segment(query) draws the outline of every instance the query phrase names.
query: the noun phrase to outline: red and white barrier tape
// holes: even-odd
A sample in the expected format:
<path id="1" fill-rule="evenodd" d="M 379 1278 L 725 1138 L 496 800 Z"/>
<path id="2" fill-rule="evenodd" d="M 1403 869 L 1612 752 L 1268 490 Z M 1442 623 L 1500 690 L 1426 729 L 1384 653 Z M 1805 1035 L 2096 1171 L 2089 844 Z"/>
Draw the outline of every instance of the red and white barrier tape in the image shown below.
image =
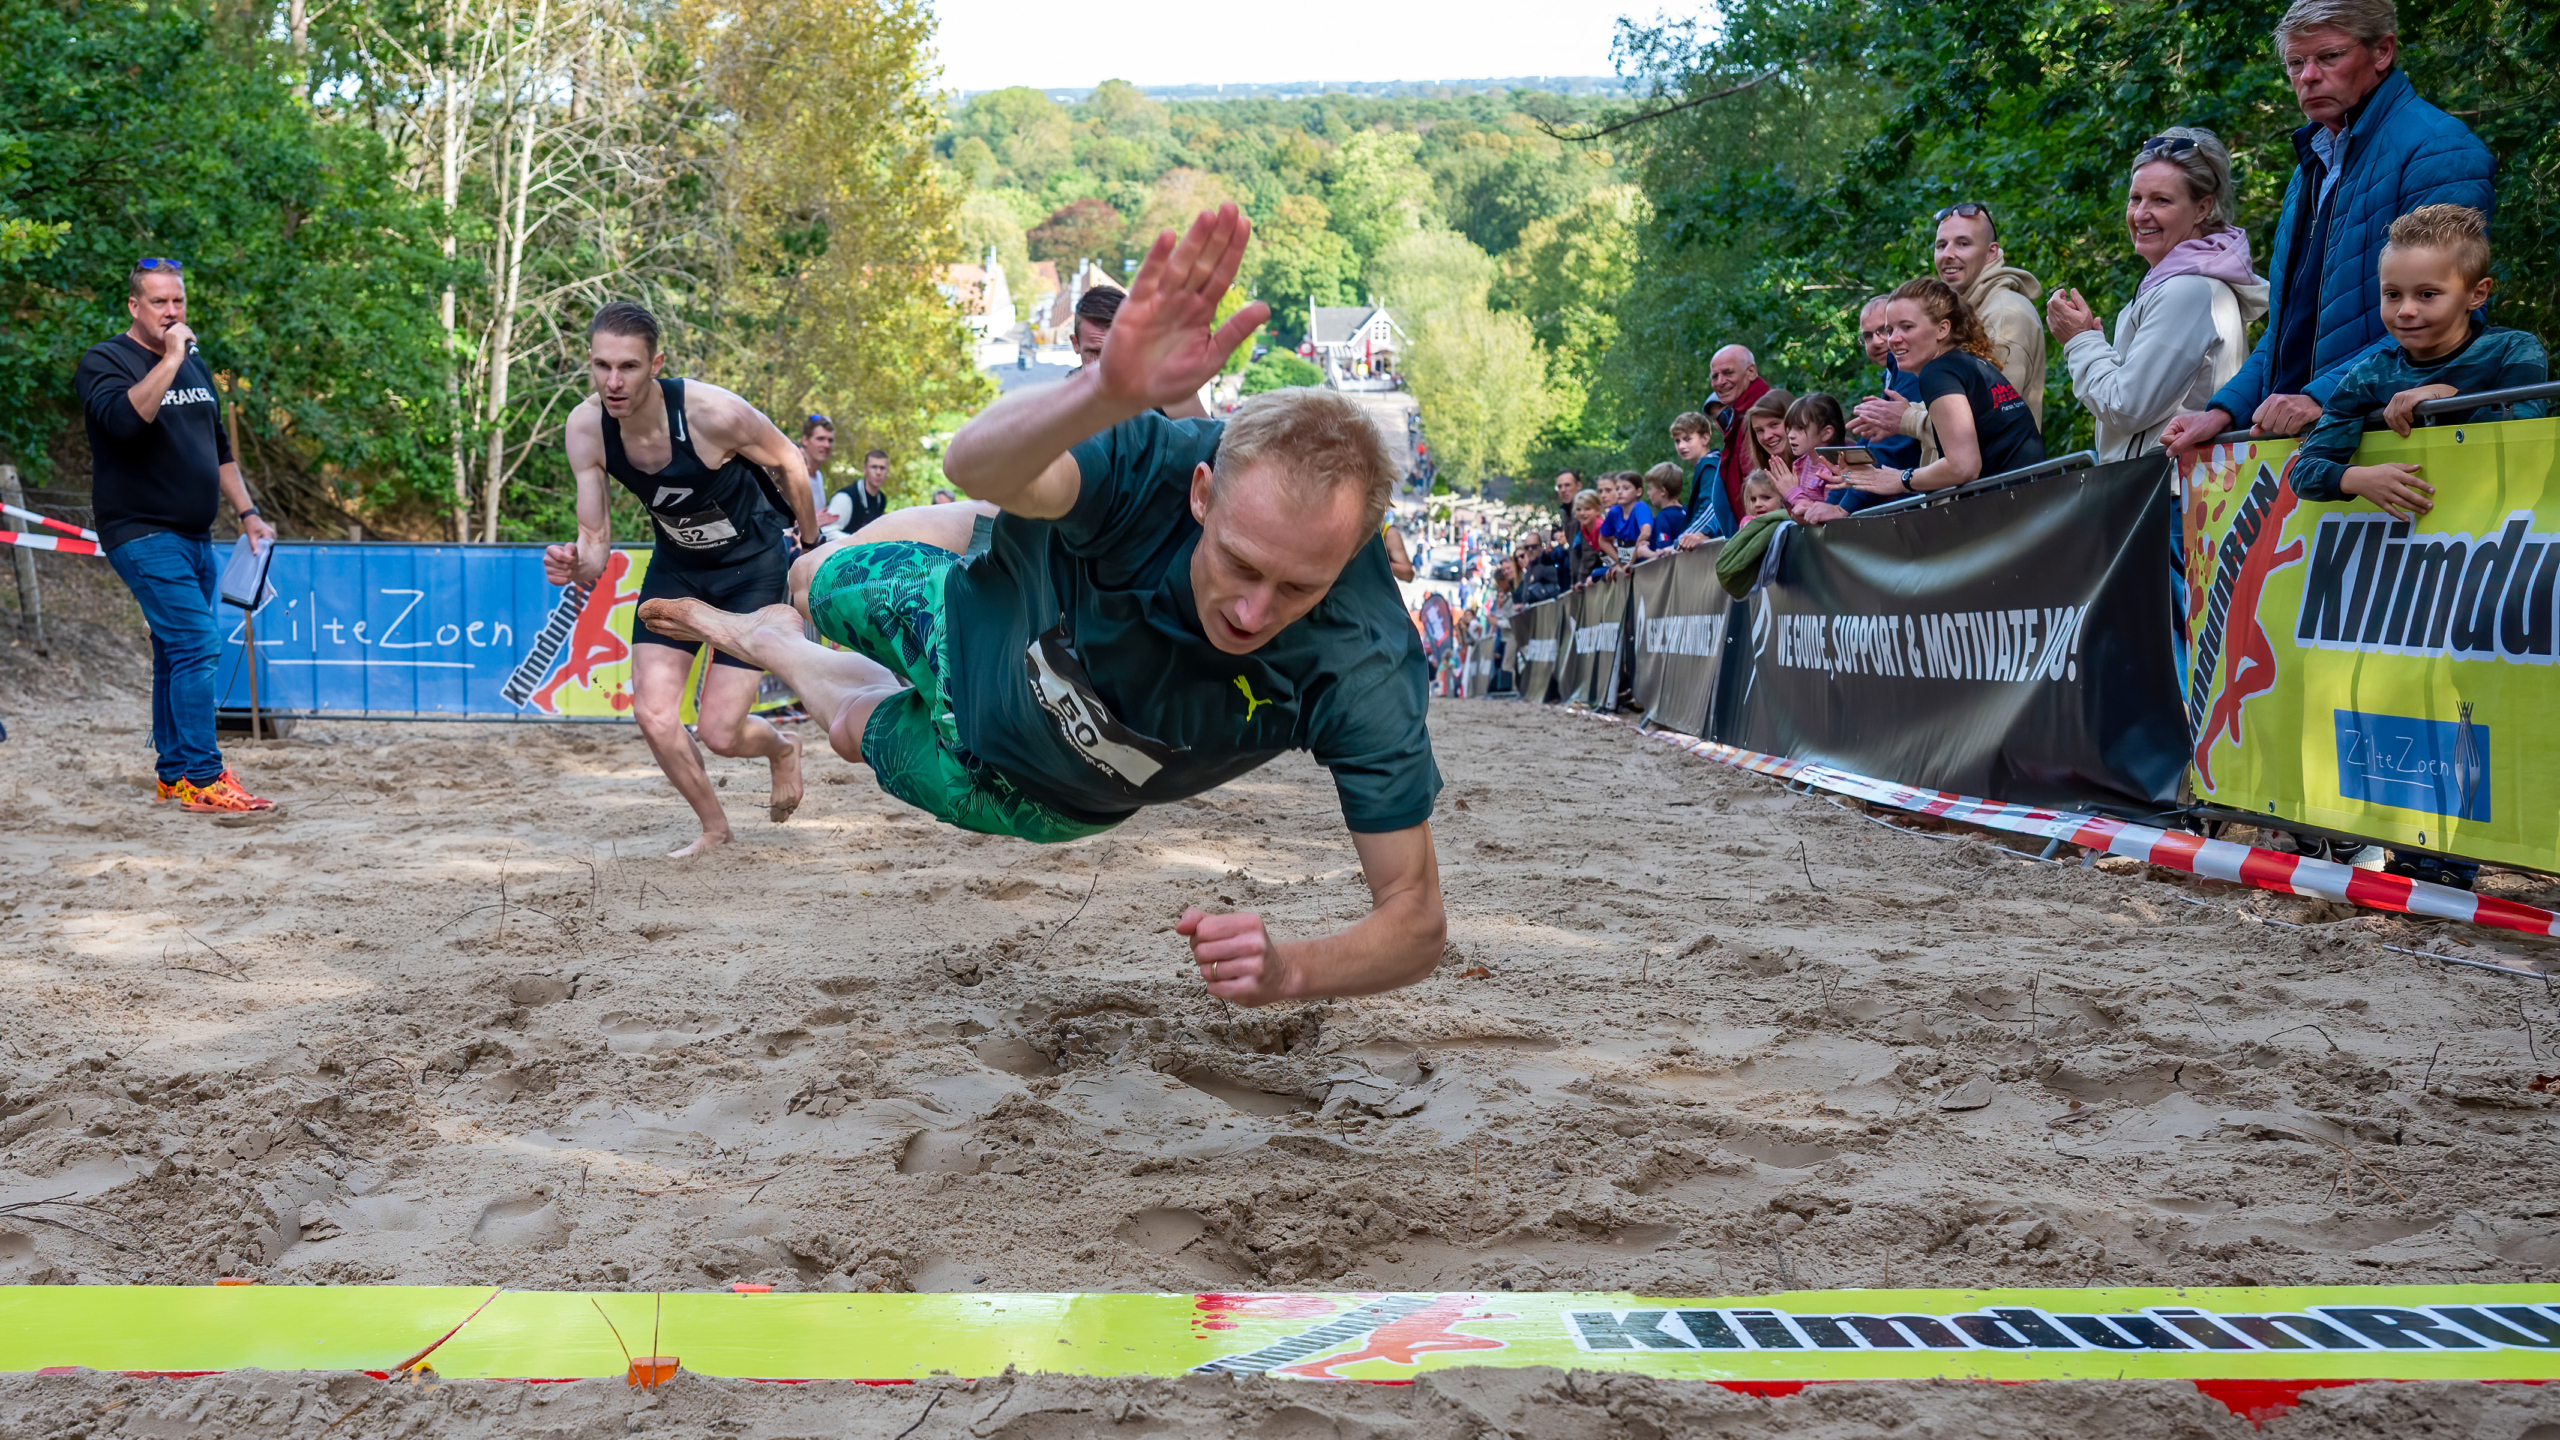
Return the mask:
<path id="1" fill-rule="evenodd" d="M 2048 810 L 1899 785 L 1812 762 L 1792 760 L 1667 732 L 1656 735 L 1702 758 L 1896 808 L 1998 830 L 2059 840 L 2201 876 L 2279 892 L 2340 901 L 2372 909 L 2469 923 L 2542 936 L 2560 936 L 2560 914 L 2524 904 L 2327 861 L 2127 822 L 2105 816 Z M 2542 971 L 2518 971 L 2538 979 Z"/>
<path id="2" fill-rule="evenodd" d="M 0 514 L 27 522 L 38 524 L 63 534 L 94 543 L 101 541 L 99 535 L 92 530 L 5 503 L 0 503 Z"/>
<path id="3" fill-rule="evenodd" d="M 103 555 L 103 547 L 93 539 L 89 540 L 31 532 L 23 533 L 0 530 L 0 544 L 16 545 L 34 549 L 55 550 L 67 554 L 90 555 Z"/>

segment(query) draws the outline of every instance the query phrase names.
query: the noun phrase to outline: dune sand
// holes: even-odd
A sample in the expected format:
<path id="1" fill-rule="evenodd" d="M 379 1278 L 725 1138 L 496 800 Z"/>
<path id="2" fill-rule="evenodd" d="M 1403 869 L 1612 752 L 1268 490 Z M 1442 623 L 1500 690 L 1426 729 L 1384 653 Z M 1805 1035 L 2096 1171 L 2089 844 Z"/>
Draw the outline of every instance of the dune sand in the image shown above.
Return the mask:
<path id="1" fill-rule="evenodd" d="M 1286 934 L 1346 923 L 1367 901 L 1324 774 L 1300 756 L 1076 846 L 1042 848 L 943 829 L 878 794 L 864 769 L 820 755 L 798 820 L 766 823 L 761 766 L 714 759 L 739 838 L 702 861 L 665 861 L 689 823 L 632 729 L 332 722 L 233 755 L 282 810 L 246 824 L 151 809 L 143 704 L 128 697 L 20 708 L 0 749 L 1 1204 L 68 1195 L 99 1208 L 43 1211 L 78 1230 L 0 1217 L 0 1283 L 465 1283 L 547 1288 L 706 1288 L 740 1280 L 828 1290 L 1579 1289 L 1695 1296 L 1834 1286 L 2531 1281 L 2560 1273 L 2551 1183 L 2553 1098 L 2524 1088 L 2560 1034 L 2540 990 L 2382 948 L 2553 953 L 2533 942 L 2104 868 L 2042 864 L 1974 837 L 1909 834 L 1596 721 L 1513 705 L 1444 701 L 1432 717 L 1447 785 L 1436 822 L 1452 928 L 1440 972 L 1399 995 L 1242 1012 L 1204 996 L 1169 925 L 1188 903 L 1256 907 Z M 954 1388 L 914 1436 L 1866 1433 L 2237 1435 L 2247 1428 L 2187 1386 L 1829 1386 L 1781 1401 L 1635 1379 L 1523 1370 L 1376 1387 L 1007 1377 Z M 736 1421 L 754 1433 L 899 1434 L 927 1393 L 686 1380 L 654 1396 L 605 1385 L 400 1389 L 345 1377 L 237 1375 L 182 1382 L 79 1376 L 0 1380 L 0 1432 L 229 1435 L 598 1432 Z M 2533 1389 L 2389 1386 L 2319 1393 L 2267 1434 L 2405 1433 L 2419 1414 L 2470 1435 L 2560 1434 L 2560 1398 Z"/>

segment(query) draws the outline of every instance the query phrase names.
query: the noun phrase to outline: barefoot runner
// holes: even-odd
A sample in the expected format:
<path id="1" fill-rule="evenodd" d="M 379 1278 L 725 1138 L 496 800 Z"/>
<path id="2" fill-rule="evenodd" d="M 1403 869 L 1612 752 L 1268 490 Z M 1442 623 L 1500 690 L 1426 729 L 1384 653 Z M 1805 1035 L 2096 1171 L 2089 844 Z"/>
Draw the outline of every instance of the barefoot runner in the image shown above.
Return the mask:
<path id="1" fill-rule="evenodd" d="M 1187 911 L 1177 925 L 1211 994 L 1241 1004 L 1384 991 L 1423 979 L 1441 956 L 1446 926 L 1428 817 L 1440 785 L 1427 734 L 1424 660 L 1389 570 L 1377 527 L 1399 467 L 1383 436 L 1357 407 L 1326 390 L 1283 390 L 1252 399 L 1232 421 L 1172 420 L 1145 412 L 1195 392 L 1269 313 L 1257 302 L 1215 326 L 1216 305 L 1237 272 L 1250 227 L 1232 204 L 1199 217 L 1182 243 L 1160 235 L 1116 319 L 1096 377 L 1017 392 L 974 419 L 951 442 L 944 473 L 978 502 L 898 511 L 793 566 L 794 597 L 837 652 L 803 638 L 801 613 L 780 606 L 745 616 L 682 600 L 644 605 L 645 621 L 753 659 L 793 685 L 840 755 L 869 762 L 884 790 L 950 824 L 1046 842 L 1102 832 L 1138 809 L 1205 791 L 1303 747 L 1330 770 L 1374 904 L 1368 916 L 1333 936 L 1276 942 L 1256 914 Z"/>
<path id="2" fill-rule="evenodd" d="M 596 393 L 572 412 L 565 441 L 577 486 L 578 543 L 547 547 L 544 569 L 550 584 L 592 586 L 607 568 L 612 537 L 607 477 L 630 489 L 659 530 L 639 599 L 689 597 L 727 608 L 754 609 L 784 600 L 791 556 L 776 496 L 784 498 L 805 547 L 817 544 L 816 511 L 802 453 L 760 411 L 719 386 L 657 377 L 663 362 L 656 319 L 638 305 L 618 301 L 600 308 L 590 326 L 591 371 Z M 671 855 L 686 859 L 732 838 L 718 795 L 679 713 L 699 640 L 656 632 L 642 623 L 631 636 L 636 718 L 661 768 L 700 819 L 701 835 Z M 715 650 L 696 705 L 698 736 L 716 755 L 766 757 L 771 765 L 770 819 L 787 821 L 802 798 L 798 740 L 750 713 L 761 680 L 759 665 L 724 648 Z"/>

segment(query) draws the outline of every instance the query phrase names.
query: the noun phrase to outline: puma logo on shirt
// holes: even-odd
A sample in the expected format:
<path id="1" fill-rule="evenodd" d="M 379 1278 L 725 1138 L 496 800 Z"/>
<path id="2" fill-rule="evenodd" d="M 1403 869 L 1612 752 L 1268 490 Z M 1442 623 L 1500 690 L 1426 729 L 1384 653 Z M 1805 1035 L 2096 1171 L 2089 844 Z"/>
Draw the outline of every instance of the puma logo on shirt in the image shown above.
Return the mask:
<path id="1" fill-rule="evenodd" d="M 1275 703 L 1270 700 L 1255 698 L 1249 679 L 1238 675 L 1233 682 L 1242 693 L 1248 705 L 1246 721 L 1250 723 L 1256 711 L 1260 707 Z"/>

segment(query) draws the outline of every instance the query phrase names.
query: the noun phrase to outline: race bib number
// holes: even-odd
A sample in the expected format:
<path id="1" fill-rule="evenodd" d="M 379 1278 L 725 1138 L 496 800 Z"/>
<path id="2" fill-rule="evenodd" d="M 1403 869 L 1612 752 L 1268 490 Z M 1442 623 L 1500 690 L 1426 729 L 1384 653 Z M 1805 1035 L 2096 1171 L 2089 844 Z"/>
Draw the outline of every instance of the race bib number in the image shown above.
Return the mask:
<path id="1" fill-rule="evenodd" d="M 1133 794 L 1159 772 L 1172 753 L 1168 747 L 1130 729 L 1114 716 L 1091 687 L 1089 677 L 1061 631 L 1054 630 L 1031 641 L 1026 652 L 1027 673 L 1036 699 L 1057 723 L 1065 739 L 1086 761 L 1121 783 Z"/>
<path id="2" fill-rule="evenodd" d="M 706 506 L 691 513 L 675 515 L 653 513 L 653 517 L 667 536 L 677 544 L 689 549 L 704 550 L 720 548 L 737 539 L 739 533 L 724 511 L 715 506 Z"/>

